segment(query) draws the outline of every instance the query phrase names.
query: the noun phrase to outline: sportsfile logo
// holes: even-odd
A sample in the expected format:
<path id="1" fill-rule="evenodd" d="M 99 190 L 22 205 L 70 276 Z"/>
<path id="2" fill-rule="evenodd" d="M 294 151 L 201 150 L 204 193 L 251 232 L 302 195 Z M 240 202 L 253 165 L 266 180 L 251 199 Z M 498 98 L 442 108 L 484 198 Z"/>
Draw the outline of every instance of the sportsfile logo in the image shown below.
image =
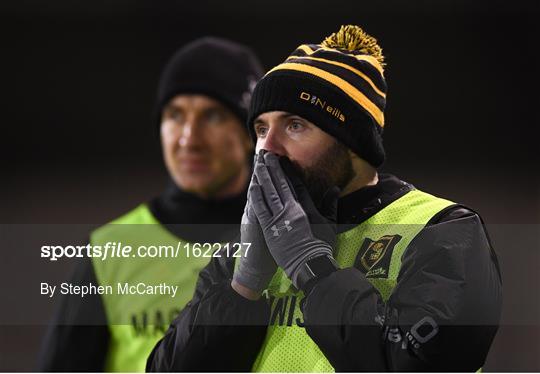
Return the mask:
<path id="1" fill-rule="evenodd" d="M 345 122 L 345 117 L 343 113 L 339 109 L 334 106 L 328 105 L 326 100 L 321 99 L 321 98 L 306 92 L 302 91 L 300 94 L 300 99 L 310 103 L 311 104 L 324 110 L 341 121 L 341 122 Z"/>

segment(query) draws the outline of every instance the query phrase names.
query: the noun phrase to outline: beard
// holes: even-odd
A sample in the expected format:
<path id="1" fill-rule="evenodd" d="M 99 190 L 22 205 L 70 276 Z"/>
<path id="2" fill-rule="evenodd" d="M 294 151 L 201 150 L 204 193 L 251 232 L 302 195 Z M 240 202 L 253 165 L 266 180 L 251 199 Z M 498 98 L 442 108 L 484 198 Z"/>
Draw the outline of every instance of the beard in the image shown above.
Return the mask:
<path id="1" fill-rule="evenodd" d="M 323 200 L 324 196 L 332 187 L 336 186 L 343 190 L 354 177 L 354 171 L 351 158 L 347 148 L 336 140 L 325 152 L 321 154 L 315 162 L 310 167 L 302 167 L 295 161 L 292 162 L 306 187 L 314 203 L 318 207 Z"/>

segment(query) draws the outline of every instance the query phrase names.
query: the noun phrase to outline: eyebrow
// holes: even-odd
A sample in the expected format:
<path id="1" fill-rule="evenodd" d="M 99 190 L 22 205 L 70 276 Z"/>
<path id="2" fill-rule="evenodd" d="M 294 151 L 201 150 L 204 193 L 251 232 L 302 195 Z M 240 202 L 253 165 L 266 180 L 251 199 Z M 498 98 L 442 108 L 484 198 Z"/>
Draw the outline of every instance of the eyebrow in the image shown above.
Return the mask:
<path id="1" fill-rule="evenodd" d="M 303 118 L 295 114 L 289 113 L 284 113 L 279 115 L 279 119 L 288 119 L 292 117 L 294 117 L 299 119 L 303 119 Z M 262 119 L 259 118 L 255 119 L 254 124 L 263 124 L 267 122 Z"/>
<path id="2" fill-rule="evenodd" d="M 295 114 L 289 113 L 285 113 L 280 115 L 280 119 L 287 119 L 293 117 L 301 118 L 301 117 Z"/>
<path id="3" fill-rule="evenodd" d="M 176 110 L 181 110 L 183 109 L 182 106 L 175 104 L 171 102 L 167 104 L 163 107 L 163 112 L 167 111 Z"/>

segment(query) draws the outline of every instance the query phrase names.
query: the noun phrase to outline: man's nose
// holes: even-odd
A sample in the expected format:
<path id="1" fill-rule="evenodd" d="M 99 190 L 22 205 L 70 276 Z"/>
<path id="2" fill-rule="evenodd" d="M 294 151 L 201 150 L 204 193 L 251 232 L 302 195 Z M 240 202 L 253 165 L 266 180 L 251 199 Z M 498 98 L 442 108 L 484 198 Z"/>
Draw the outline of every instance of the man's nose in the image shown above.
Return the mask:
<path id="1" fill-rule="evenodd" d="M 201 131 L 201 126 L 198 125 L 196 119 L 189 119 L 183 124 L 181 132 L 179 139 L 179 143 L 181 147 L 195 147 L 200 145 L 202 140 L 201 137 L 202 136 Z"/>
<path id="2" fill-rule="evenodd" d="M 256 146 L 256 151 L 257 153 L 262 149 L 276 154 L 280 156 L 286 156 L 286 151 L 280 138 L 279 134 L 275 131 L 270 130 L 264 138 L 258 138 Z"/>

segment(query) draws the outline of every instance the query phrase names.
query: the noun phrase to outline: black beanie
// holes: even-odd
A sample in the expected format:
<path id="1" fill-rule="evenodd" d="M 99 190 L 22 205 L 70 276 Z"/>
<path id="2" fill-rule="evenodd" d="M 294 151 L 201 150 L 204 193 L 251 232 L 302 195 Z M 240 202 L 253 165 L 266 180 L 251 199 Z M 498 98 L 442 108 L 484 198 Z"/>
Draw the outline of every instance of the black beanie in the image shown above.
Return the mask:
<path id="1" fill-rule="evenodd" d="M 339 32 L 331 35 L 320 44 L 305 44 L 298 47 L 284 62 L 270 70 L 258 83 L 254 91 L 248 118 L 248 129 L 255 140 L 253 122 L 260 114 L 271 111 L 285 111 L 305 118 L 335 138 L 373 166 L 378 167 L 384 162 L 385 156 L 382 140 L 387 87 L 383 72 L 384 58 L 376 40 L 357 26 L 342 26 Z"/>
<path id="2" fill-rule="evenodd" d="M 155 107 L 155 114 L 158 124 L 161 122 L 161 114 L 164 106 L 175 96 L 179 94 L 203 94 L 219 101 L 227 107 L 245 123 L 253 89 L 256 83 L 263 73 L 263 68 L 255 54 L 247 47 L 225 39 L 213 37 L 205 37 L 196 40 L 179 49 L 168 62 L 161 75 Z"/>

